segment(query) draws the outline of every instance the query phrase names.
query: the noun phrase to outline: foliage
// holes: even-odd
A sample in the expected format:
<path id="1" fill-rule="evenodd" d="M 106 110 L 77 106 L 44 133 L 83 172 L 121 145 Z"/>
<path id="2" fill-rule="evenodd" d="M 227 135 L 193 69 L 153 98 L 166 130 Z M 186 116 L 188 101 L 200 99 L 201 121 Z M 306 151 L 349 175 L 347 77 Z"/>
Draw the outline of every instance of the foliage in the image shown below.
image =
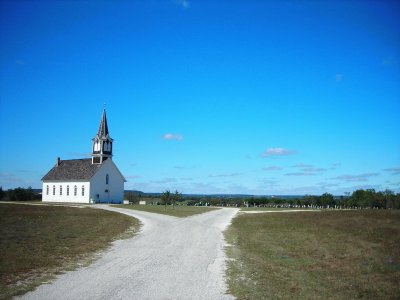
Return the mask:
<path id="1" fill-rule="evenodd" d="M 163 192 L 161 198 L 162 202 L 165 206 L 165 210 L 167 210 L 167 205 L 170 203 L 171 199 L 171 192 L 169 190 L 165 190 L 167 191 Z"/>
<path id="2" fill-rule="evenodd" d="M 38 193 L 33 191 L 31 187 L 29 187 L 26 189 L 18 187 L 19 188 L 11 189 L 4 191 L 0 186 L 0 200 L 5 201 L 28 201 L 41 200 L 41 195 Z"/>
<path id="3" fill-rule="evenodd" d="M 182 198 L 182 194 L 177 191 L 179 190 L 176 190 L 174 194 L 173 194 L 171 198 L 172 199 L 172 203 L 173 209 L 174 207 L 177 201 L 178 203 Z"/>
<path id="4" fill-rule="evenodd" d="M 367 208 L 390 209 L 400 209 L 400 193 L 394 194 L 391 190 L 386 190 L 382 192 L 377 192 L 373 189 L 364 190 L 360 189 L 355 191 L 351 194 L 346 192 L 346 196 L 336 197 L 329 193 L 325 193 L 321 196 L 311 195 L 305 195 L 304 197 L 284 198 L 267 196 L 259 197 L 227 198 L 212 198 L 208 197 L 198 198 L 197 201 L 191 200 L 194 203 L 202 205 L 205 203 L 216 206 L 240 206 L 251 207 L 255 206 L 260 207 L 305 208 Z"/>

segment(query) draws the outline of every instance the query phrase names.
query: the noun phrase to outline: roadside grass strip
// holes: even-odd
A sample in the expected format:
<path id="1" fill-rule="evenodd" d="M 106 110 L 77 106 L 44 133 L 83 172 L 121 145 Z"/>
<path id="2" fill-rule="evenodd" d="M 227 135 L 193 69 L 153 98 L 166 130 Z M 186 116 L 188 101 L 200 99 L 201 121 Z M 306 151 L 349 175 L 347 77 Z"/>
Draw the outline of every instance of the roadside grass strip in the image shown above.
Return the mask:
<path id="1" fill-rule="evenodd" d="M 175 205 L 173 208 L 172 205 L 167 205 L 167 208 L 165 208 L 165 205 L 112 205 L 113 207 L 117 207 L 127 209 L 137 210 L 142 211 L 167 215 L 172 216 L 179 217 L 181 218 L 203 213 L 218 209 L 220 208 L 189 206 L 185 206 Z"/>
<path id="2" fill-rule="evenodd" d="M 123 238 L 132 237 L 139 229 L 140 224 L 137 219 L 118 213 L 84 207 L 78 208 L 55 206 L 8 204 L 0 204 L 0 299 L 8 299 L 14 296 L 23 294 L 33 289 L 42 283 L 51 281 L 55 275 L 89 264 L 103 251 L 110 247 L 112 241 Z"/>
<path id="3" fill-rule="evenodd" d="M 306 212 L 267 214 L 241 214 L 234 218 L 231 225 L 226 232 L 228 264 L 227 277 L 229 292 L 240 299 L 400 299 L 400 210 L 350 210 L 348 211 L 322 211 L 312 214 Z"/>

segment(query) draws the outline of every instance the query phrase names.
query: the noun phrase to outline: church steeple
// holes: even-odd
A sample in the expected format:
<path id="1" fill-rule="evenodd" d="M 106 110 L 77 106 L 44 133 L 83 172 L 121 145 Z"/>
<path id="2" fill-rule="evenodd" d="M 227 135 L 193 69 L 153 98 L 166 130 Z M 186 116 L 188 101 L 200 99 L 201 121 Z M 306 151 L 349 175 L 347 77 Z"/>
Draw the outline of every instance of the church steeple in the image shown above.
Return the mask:
<path id="1" fill-rule="evenodd" d="M 106 113 L 105 109 L 103 109 L 103 113 L 101 119 L 99 129 L 97 135 L 92 139 L 93 143 L 92 148 L 92 164 L 101 164 L 108 158 L 112 159 L 112 147 L 113 139 L 109 135 Z"/>

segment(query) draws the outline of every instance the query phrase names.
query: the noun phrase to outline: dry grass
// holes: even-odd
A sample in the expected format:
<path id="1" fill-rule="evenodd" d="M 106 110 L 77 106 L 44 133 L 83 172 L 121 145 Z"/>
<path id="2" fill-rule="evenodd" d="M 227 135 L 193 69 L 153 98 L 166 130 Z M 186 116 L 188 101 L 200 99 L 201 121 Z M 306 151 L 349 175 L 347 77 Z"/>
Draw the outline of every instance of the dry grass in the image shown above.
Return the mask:
<path id="1" fill-rule="evenodd" d="M 219 208 L 204 207 L 186 206 L 182 206 L 176 205 L 173 209 L 172 205 L 167 205 L 166 210 L 164 205 L 112 205 L 118 207 L 148 212 L 161 214 L 178 217 L 186 217 L 207 212 L 214 210 Z"/>
<path id="2" fill-rule="evenodd" d="M 226 249 L 231 260 L 228 269 L 229 291 L 240 299 L 399 299 L 400 291 L 400 211 L 362 210 L 364 211 L 336 211 L 280 213 L 241 215 L 234 219 L 232 225 L 226 233 L 226 237 L 231 246 Z"/>
<path id="3" fill-rule="evenodd" d="M 37 205 L 9 204 L 0 204 L 0 287 L 0 298 L 4 299 L 24 293 L 45 281 L 51 279 L 54 275 L 63 271 L 73 269 L 83 264 L 89 263 L 99 251 L 108 248 L 112 241 L 130 231 L 132 236 L 134 231 L 138 231 L 139 223 L 136 219 L 117 213 L 83 207 L 79 208 Z"/>

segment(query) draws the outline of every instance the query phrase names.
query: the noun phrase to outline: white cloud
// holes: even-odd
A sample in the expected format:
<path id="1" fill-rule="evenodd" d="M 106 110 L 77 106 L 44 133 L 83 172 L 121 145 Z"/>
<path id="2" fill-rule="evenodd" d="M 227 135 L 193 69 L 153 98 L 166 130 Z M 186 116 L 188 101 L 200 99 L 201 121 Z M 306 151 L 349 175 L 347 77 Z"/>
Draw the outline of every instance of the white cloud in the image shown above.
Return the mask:
<path id="1" fill-rule="evenodd" d="M 166 140 L 175 140 L 179 141 L 183 140 L 183 136 L 179 134 L 178 134 L 167 133 L 163 135 L 163 139 Z"/>
<path id="2" fill-rule="evenodd" d="M 294 151 L 283 148 L 268 148 L 267 150 L 262 153 L 261 154 L 262 157 L 266 157 L 281 156 L 285 156 L 289 155 L 294 154 Z"/>
<path id="3" fill-rule="evenodd" d="M 377 176 L 380 174 L 378 173 L 364 173 L 366 174 L 352 175 L 343 175 L 332 178 L 331 179 L 335 180 L 339 180 L 347 182 L 364 182 L 368 181 L 368 178 L 371 177 Z"/>

